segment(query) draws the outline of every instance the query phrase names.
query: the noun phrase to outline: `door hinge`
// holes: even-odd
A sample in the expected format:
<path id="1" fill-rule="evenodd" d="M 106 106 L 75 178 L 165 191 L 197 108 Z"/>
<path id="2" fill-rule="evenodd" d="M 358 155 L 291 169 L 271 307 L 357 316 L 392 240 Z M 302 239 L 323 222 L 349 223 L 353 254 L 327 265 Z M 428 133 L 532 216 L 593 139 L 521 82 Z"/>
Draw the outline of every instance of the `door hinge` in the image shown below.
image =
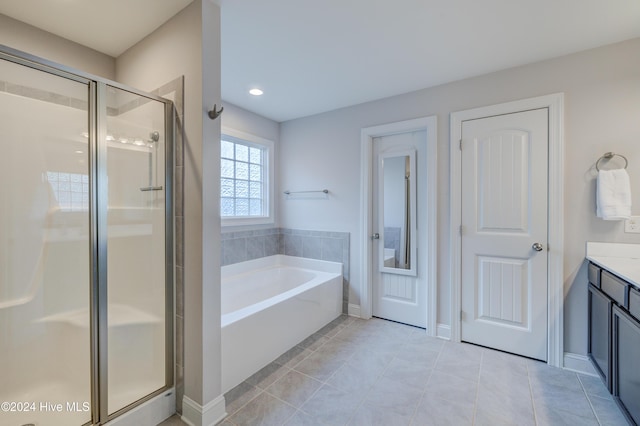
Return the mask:
<path id="1" fill-rule="evenodd" d="M 459 235 L 462 236 L 463 232 L 463 227 L 461 224 L 459 227 Z"/>
<path id="2" fill-rule="evenodd" d="M 459 316 L 460 321 L 463 321 L 463 312 L 461 309 L 460 314 L 460 318 Z"/>
<path id="3" fill-rule="evenodd" d="M 462 139 L 460 139 L 459 142 L 459 150 L 462 151 Z"/>

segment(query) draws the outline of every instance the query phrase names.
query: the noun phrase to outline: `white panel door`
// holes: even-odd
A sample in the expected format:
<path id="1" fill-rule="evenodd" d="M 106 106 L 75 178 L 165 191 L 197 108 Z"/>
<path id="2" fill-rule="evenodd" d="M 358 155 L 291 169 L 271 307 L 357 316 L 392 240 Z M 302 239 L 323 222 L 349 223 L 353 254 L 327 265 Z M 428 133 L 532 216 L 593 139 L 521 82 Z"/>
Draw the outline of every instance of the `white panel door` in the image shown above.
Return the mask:
<path id="1" fill-rule="evenodd" d="M 547 360 L 547 231 L 548 209 L 548 109 L 535 110 L 465 121 L 462 125 L 462 254 L 462 289 L 461 340 L 541 360 Z"/>
<path id="2" fill-rule="evenodd" d="M 374 232 L 381 237 L 374 241 L 372 255 L 372 281 L 373 286 L 372 311 L 373 316 L 425 328 L 427 316 L 426 274 L 424 262 L 420 262 L 420 247 L 426 247 L 426 197 L 420 195 L 421 181 L 423 186 L 426 178 L 426 154 L 427 132 L 423 130 L 374 138 L 372 171 L 373 189 L 372 199 Z M 398 161 L 408 150 L 415 150 L 416 161 L 412 171 L 416 173 L 416 189 L 417 217 L 412 219 L 416 221 L 416 257 L 412 260 L 417 268 L 417 276 L 380 272 L 381 263 L 388 267 L 399 266 L 406 262 L 406 232 L 400 230 L 404 221 L 402 205 L 405 188 L 401 182 L 399 187 L 390 187 L 388 183 L 385 193 L 383 181 L 379 178 L 383 164 L 386 160 L 386 167 L 398 167 Z M 381 250 L 386 250 L 390 254 L 381 262 Z M 421 230 L 420 224 L 425 224 Z"/>

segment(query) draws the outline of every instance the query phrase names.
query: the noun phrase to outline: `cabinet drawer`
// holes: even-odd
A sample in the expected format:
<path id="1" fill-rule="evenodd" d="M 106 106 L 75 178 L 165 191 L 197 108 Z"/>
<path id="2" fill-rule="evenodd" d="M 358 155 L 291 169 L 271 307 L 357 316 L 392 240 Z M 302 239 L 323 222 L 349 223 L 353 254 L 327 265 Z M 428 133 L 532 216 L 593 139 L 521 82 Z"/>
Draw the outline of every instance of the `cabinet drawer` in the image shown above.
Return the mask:
<path id="1" fill-rule="evenodd" d="M 621 306 L 627 307 L 625 298 L 627 290 L 627 286 L 626 282 L 617 277 L 605 270 L 602 270 L 600 282 L 602 291 L 610 297 L 617 303 Z"/>
<path id="2" fill-rule="evenodd" d="M 589 282 L 598 288 L 600 288 L 600 273 L 601 269 L 597 266 L 591 263 L 589 263 L 588 268 L 588 278 Z"/>
<path id="3" fill-rule="evenodd" d="M 630 286 L 629 293 L 629 311 L 636 319 L 640 321 L 640 290 L 635 289 Z"/>

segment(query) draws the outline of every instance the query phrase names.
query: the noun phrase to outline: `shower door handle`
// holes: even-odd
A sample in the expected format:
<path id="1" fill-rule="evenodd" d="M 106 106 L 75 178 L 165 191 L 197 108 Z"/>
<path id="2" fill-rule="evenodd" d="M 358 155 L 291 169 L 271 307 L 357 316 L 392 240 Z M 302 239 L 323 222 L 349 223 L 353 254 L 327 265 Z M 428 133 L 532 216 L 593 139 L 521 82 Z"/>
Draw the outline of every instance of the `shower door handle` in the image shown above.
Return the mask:
<path id="1" fill-rule="evenodd" d="M 372 235 L 371 239 L 374 240 L 379 240 L 380 238 L 380 237 L 379 233 L 376 233 Z"/>
<path id="2" fill-rule="evenodd" d="M 140 191 L 146 192 L 147 191 L 159 191 L 163 189 L 163 186 L 147 186 L 149 187 L 144 187 L 140 188 Z"/>

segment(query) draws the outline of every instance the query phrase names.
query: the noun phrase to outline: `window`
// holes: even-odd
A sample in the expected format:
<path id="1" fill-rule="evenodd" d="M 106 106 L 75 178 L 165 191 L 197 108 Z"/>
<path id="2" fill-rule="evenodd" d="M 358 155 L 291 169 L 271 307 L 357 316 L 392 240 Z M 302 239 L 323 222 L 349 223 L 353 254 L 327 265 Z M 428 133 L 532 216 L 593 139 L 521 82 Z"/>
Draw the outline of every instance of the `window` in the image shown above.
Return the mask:
<path id="1" fill-rule="evenodd" d="M 224 129 L 221 140 L 221 151 L 220 212 L 223 225 L 241 225 L 265 223 L 273 222 L 272 207 L 271 172 L 272 174 L 273 143 L 257 137 L 226 129 Z"/>
<path id="2" fill-rule="evenodd" d="M 88 211 L 89 205 L 89 188 L 88 175 L 84 174 L 61 172 L 57 172 L 47 171 L 46 178 L 50 185 L 61 211 Z"/>

